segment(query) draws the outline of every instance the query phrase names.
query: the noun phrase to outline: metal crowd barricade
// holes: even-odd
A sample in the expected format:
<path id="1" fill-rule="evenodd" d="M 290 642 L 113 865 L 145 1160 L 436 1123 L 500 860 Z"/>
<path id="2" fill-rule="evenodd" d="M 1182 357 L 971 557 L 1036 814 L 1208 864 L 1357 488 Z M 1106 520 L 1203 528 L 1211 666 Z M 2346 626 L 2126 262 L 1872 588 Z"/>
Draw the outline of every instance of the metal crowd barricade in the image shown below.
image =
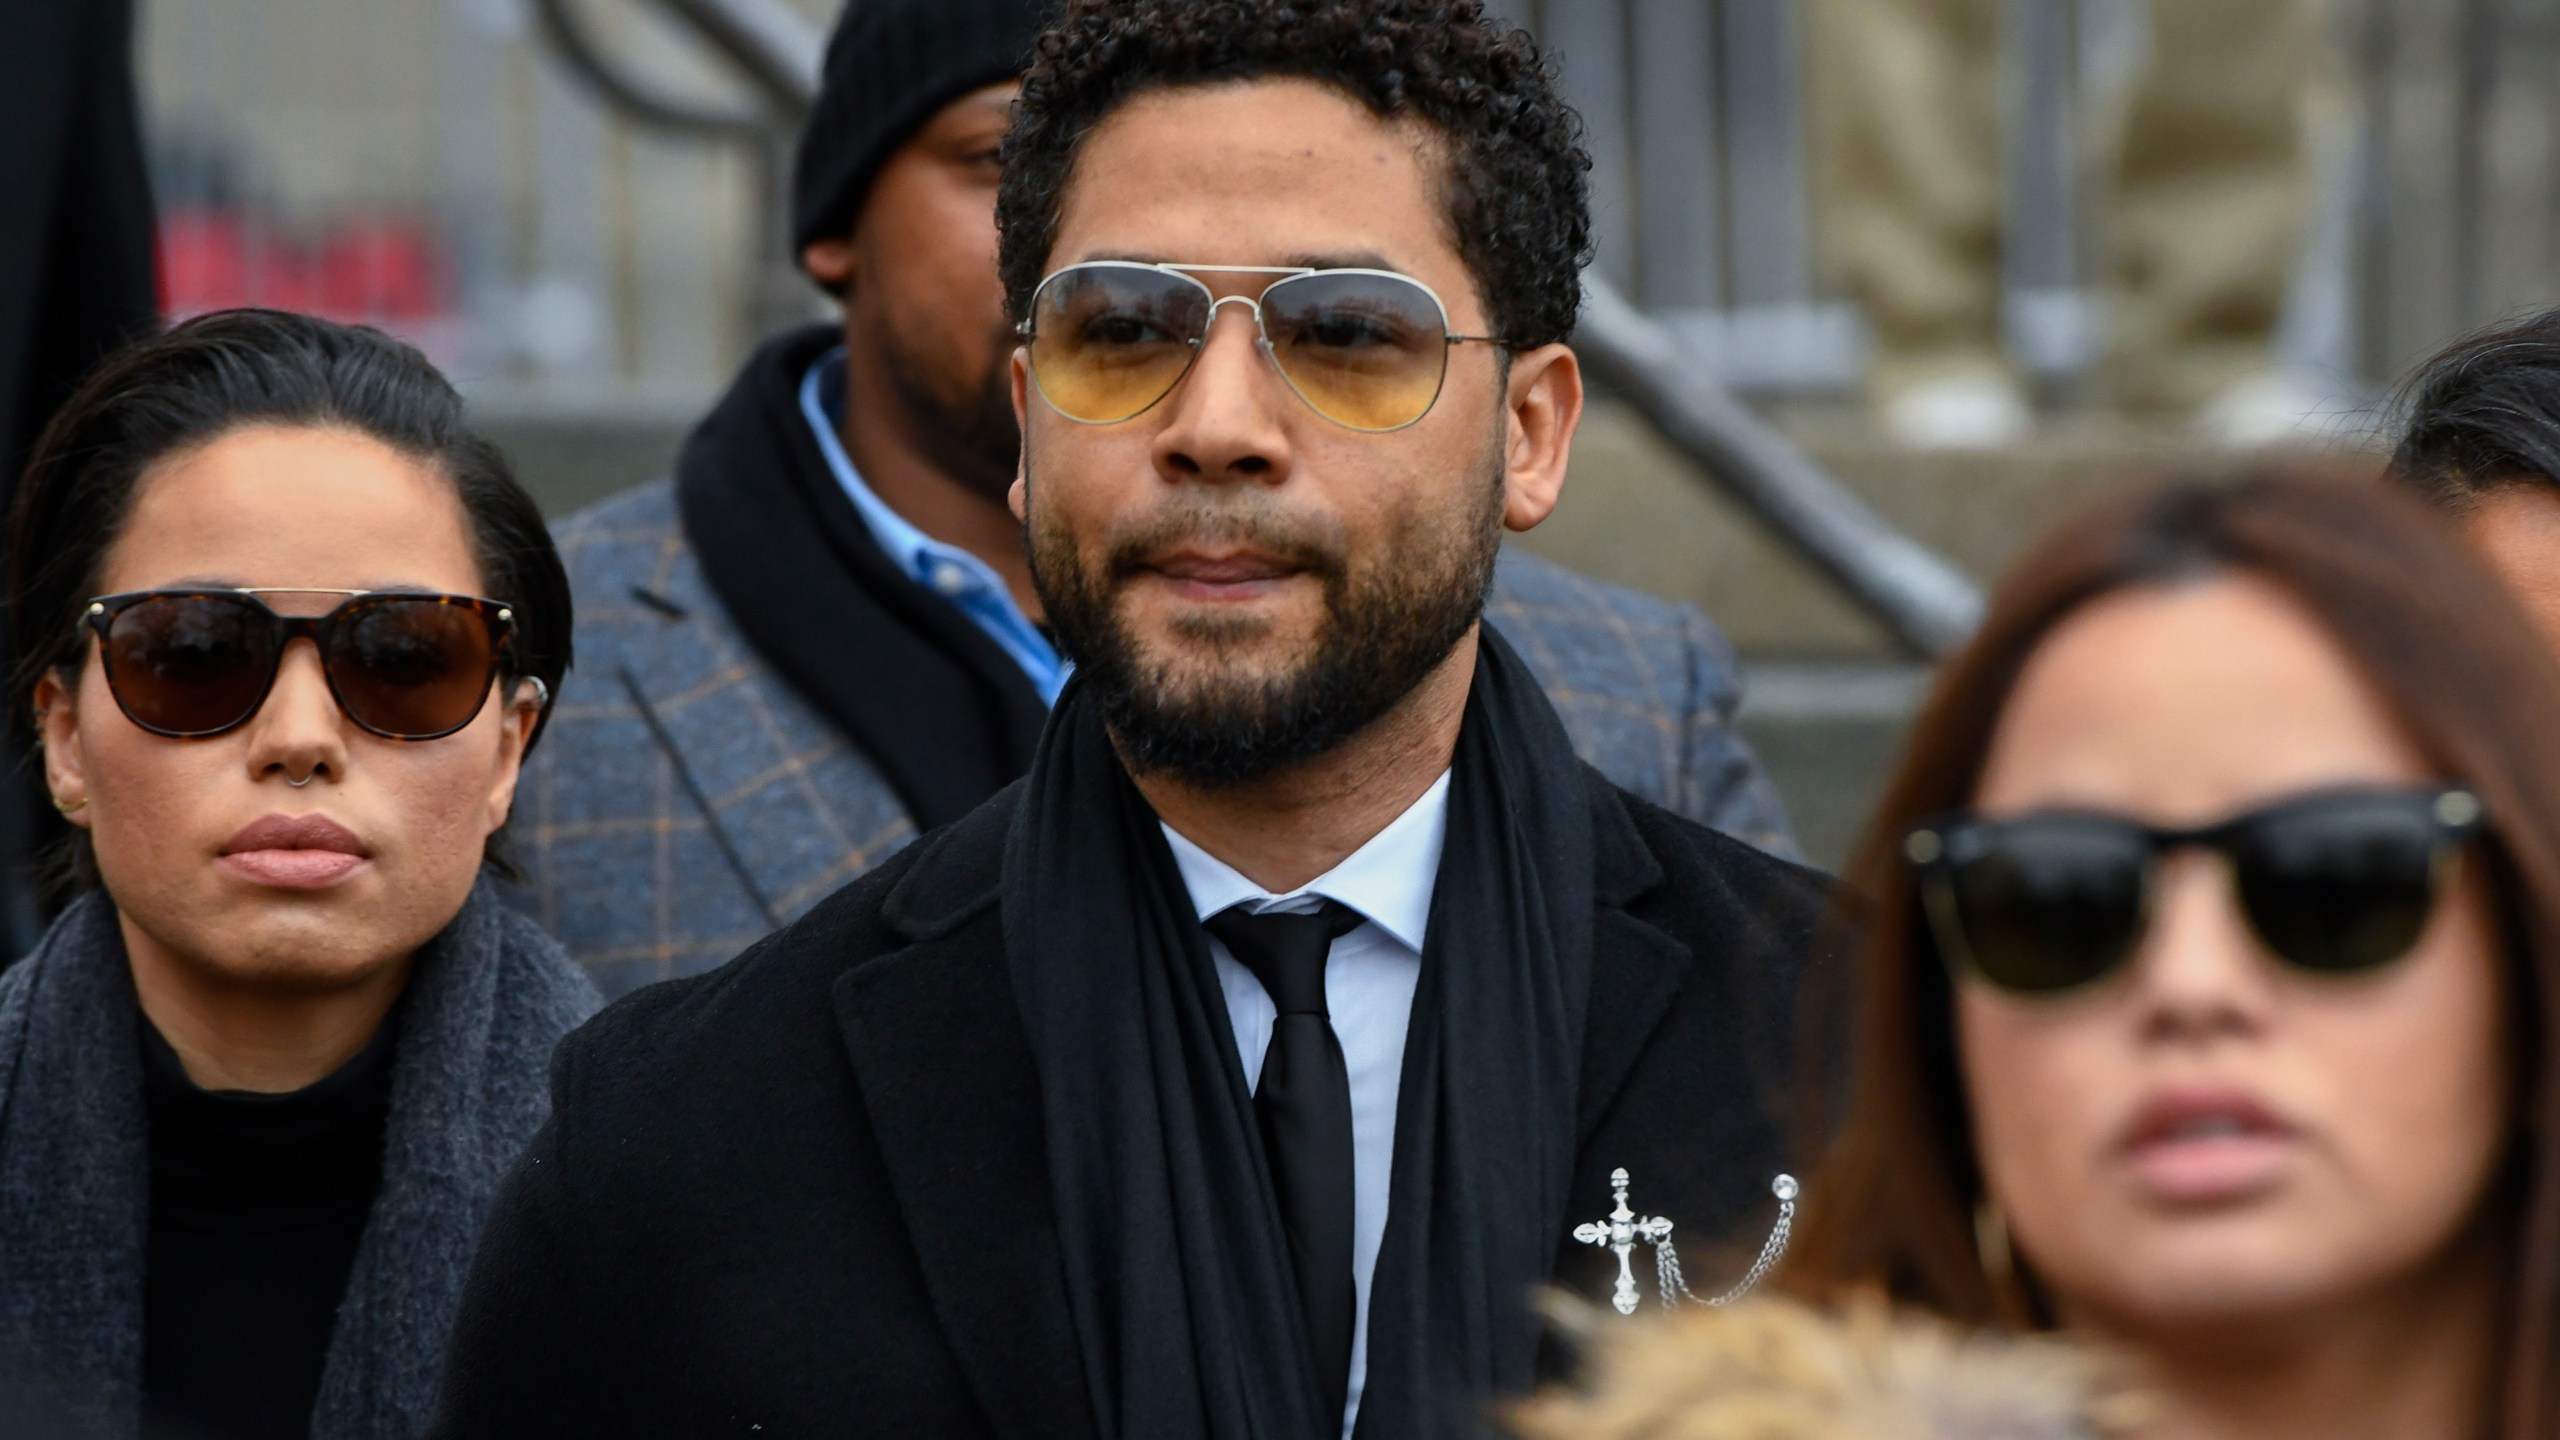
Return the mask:
<path id="1" fill-rule="evenodd" d="M 1584 119 L 1598 237 L 1597 272 L 1652 317 L 1682 333 L 1693 360 L 1744 390 L 1838 389 L 1854 381 L 1862 362 L 1862 328 L 1850 307 L 1819 297 L 1814 284 L 1798 7 L 1792 0 L 1541 0 L 1509 7 L 1561 57 L 1563 91 Z"/>
<path id="2" fill-rule="evenodd" d="M 756 144 L 704 144 L 597 106 L 553 56 L 528 0 L 155 0 L 141 8 L 137 57 L 154 166 L 168 299 L 179 314 L 234 305 L 278 305 L 382 326 L 417 342 L 493 408 L 613 417 L 693 409 L 712 393 L 769 315 L 757 299 L 778 292 L 748 261 L 767 252 L 757 170 L 776 170 Z M 707 117 L 728 104 L 726 70 L 677 18 L 620 0 L 581 6 L 588 28 L 676 109 Z M 774 132 L 766 105 L 731 113 L 733 136 L 760 142 Z"/>
<path id="3" fill-rule="evenodd" d="M 2354 317 L 2349 362 L 2382 381 L 2465 328 L 2517 310 L 2560 303 L 2560 0 L 2365 0 L 2351 17 L 2353 82 L 2361 100 L 2340 174 L 2352 215 L 2335 306 Z"/>

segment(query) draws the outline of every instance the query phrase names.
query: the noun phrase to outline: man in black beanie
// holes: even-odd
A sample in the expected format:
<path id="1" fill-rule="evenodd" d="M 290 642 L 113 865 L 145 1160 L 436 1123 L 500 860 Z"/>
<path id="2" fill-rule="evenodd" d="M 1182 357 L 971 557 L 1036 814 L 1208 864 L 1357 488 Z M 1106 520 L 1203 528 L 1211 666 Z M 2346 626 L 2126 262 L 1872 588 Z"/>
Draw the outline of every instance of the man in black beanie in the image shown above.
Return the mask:
<path id="1" fill-rule="evenodd" d="M 611 994 L 716 966 L 930 829 L 957 819 L 1024 772 L 1067 667 L 1043 624 L 1018 522 L 1005 504 L 1019 445 L 1006 368 L 1014 347 L 996 269 L 998 152 L 1013 95 L 1050 7 L 1041 0 L 850 0 L 827 52 L 823 88 L 802 140 L 795 179 L 795 235 L 803 271 L 845 303 L 842 326 L 812 325 L 769 340 L 682 448 L 674 478 L 628 492 L 563 522 L 558 537 L 578 597 L 581 682 L 524 778 L 516 829 L 534 912 Z M 1619 783 L 1665 807 L 1784 854 L 1790 847 L 1775 794 L 1727 723 L 1739 698 L 1729 648 L 1702 615 L 1508 553 L 1487 603 L 1557 704 L 1577 751 Z"/>

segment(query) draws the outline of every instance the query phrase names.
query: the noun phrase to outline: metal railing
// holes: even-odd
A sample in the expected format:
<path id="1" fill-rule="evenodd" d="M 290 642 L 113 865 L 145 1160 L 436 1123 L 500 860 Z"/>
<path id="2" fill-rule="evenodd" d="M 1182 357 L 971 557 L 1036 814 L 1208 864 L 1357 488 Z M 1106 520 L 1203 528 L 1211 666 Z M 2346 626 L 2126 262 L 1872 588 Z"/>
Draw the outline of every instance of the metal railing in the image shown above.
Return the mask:
<path id="1" fill-rule="evenodd" d="M 2334 263 L 2337 309 L 2354 318 L 2334 339 L 2344 362 L 2381 381 L 2463 329 L 2520 308 L 2560 303 L 2560 0 L 2367 0 L 2353 27 L 2353 64 L 2361 97 L 2335 185 L 2353 218 Z"/>
<path id="2" fill-rule="evenodd" d="M 155 0 L 142 15 L 162 194 L 179 216 L 182 302 L 309 297 L 325 273 L 329 308 L 393 322 L 481 380 L 517 387 L 698 392 L 714 384 L 760 327 L 800 304 L 776 246 L 784 97 L 811 77 L 813 37 L 835 0 L 365 0 Z M 1590 127 L 1602 245 L 1599 272 L 1735 389 L 1837 387 L 1860 372 L 1864 327 L 1811 263 L 1823 231 L 1805 122 L 1807 0 L 1495 0 L 1542 30 Z M 2297 276 L 2283 334 L 2288 356 L 2372 388 L 2463 327 L 2560 294 L 2560 0 L 2262 0 L 2265 8 L 2327 4 L 2342 44 L 2320 169 L 2325 204 Z M 2039 377 L 2075 375 L 2100 351 L 2105 309 L 2088 242 L 2103 223 L 2078 135 L 2082 92 L 2117 82 L 2140 44 L 2146 0 L 2001 0 L 2004 333 L 2020 368 Z M 572 70 L 613 93 L 602 111 L 576 93 Z"/>
<path id="3" fill-rule="evenodd" d="M 1710 376 L 1678 332 L 1634 309 L 1605 278 L 1586 276 L 1584 310 L 1574 344 L 1595 377 L 1628 400 L 1662 436 L 1700 467 L 1704 474 L 1889 631 L 1913 655 L 1936 658 L 1959 646 L 1979 621 L 1983 601 L 1976 583 L 1927 547 L 1900 532 Z"/>
<path id="4" fill-rule="evenodd" d="M 1683 334 L 1694 363 L 1705 363 L 1727 383 L 1743 389 L 1839 388 L 1855 380 L 1863 363 L 1863 330 L 1852 308 L 1820 297 L 1815 285 L 1797 4 L 1787 0 L 1525 0 L 1508 8 L 1562 58 L 1561 86 L 1584 121 L 1598 242 L 1597 271 L 1649 314 Z"/>
<path id="5" fill-rule="evenodd" d="M 482 403 L 501 409 L 639 416 L 700 407 L 774 318 L 814 313 L 806 282 L 776 284 L 779 222 L 770 203 L 788 166 L 770 142 L 778 118 L 677 15 L 612 0 L 581 5 L 574 36 L 544 33 L 528 0 L 154 0 L 142 8 L 139 56 L 171 304 L 181 313 L 234 304 L 273 304 L 381 325 L 420 343 Z M 623 98 L 697 127 L 687 134 L 598 106 L 554 57 L 576 39 L 611 52 L 637 92 Z"/>
<path id="6" fill-rule="evenodd" d="M 806 314 L 809 290 L 790 258 L 788 203 L 792 140 L 816 93 L 825 35 L 812 21 L 780 0 L 659 0 L 660 7 L 749 82 L 749 100 L 743 105 L 717 106 L 663 92 L 629 71 L 595 34 L 578 0 L 529 0 L 559 58 L 617 112 L 643 125 L 738 146 L 754 167 L 759 242 L 742 306 L 760 333 Z"/>

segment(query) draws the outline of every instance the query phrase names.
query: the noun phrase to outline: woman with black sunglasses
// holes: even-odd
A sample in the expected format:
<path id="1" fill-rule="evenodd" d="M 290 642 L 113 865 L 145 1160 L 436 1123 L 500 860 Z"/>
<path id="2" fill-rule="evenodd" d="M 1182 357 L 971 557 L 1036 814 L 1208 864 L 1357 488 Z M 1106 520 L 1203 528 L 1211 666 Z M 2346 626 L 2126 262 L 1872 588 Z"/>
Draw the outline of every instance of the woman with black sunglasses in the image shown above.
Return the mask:
<path id="1" fill-rule="evenodd" d="M 2560 1002 L 2560 680 L 2518 608 L 2427 513 L 2360 480 L 2262 473 L 2232 487 L 2189 485 L 2111 502 L 2046 539 L 2001 588 L 1978 635 L 1939 677 L 1855 872 L 1869 910 L 1844 1128 L 1813 1178 L 1786 1276 L 1800 1293 L 1837 1298 L 1863 1287 L 1973 1325 L 2063 1330 L 2099 1343 L 2147 1396 L 2143 1437 L 2543 1437 L 2560 1425 L 2560 1178 L 2553 1005 Z"/>
<path id="2" fill-rule="evenodd" d="M 110 1435 L 165 1429 L 197 1437 L 398 1437 L 425 1428 L 458 1290 L 499 1177 L 544 1116 L 548 1052 L 597 1002 L 581 972 L 482 878 L 523 763 L 569 665 L 571 611 L 563 570 L 535 508 L 493 448 L 466 429 L 455 391 L 416 351 L 374 332 L 276 312 L 237 311 L 197 319 L 110 359 L 48 428 L 17 494 L 7 550 L 14 717 L 73 836 L 64 879 L 73 896 L 36 951 L 0 977 L 0 1355 Z"/>

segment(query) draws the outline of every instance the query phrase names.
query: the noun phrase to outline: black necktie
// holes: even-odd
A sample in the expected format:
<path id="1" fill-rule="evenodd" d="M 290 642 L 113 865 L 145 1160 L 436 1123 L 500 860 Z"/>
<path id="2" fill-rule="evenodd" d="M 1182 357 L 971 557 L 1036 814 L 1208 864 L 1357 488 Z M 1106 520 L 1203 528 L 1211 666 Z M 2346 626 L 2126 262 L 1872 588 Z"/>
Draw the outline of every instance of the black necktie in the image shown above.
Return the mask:
<path id="1" fill-rule="evenodd" d="M 1353 1268 L 1354 1197 L 1352 1116 L 1346 1062 L 1327 1009 L 1324 974 L 1332 942 L 1363 922 L 1360 914 L 1328 899 L 1316 912 L 1251 914 L 1239 906 L 1210 919 L 1205 925 L 1263 985 L 1277 1012 L 1255 1093 L 1255 1108 L 1328 1413 L 1339 1418 L 1346 1403 L 1357 1304 Z"/>

